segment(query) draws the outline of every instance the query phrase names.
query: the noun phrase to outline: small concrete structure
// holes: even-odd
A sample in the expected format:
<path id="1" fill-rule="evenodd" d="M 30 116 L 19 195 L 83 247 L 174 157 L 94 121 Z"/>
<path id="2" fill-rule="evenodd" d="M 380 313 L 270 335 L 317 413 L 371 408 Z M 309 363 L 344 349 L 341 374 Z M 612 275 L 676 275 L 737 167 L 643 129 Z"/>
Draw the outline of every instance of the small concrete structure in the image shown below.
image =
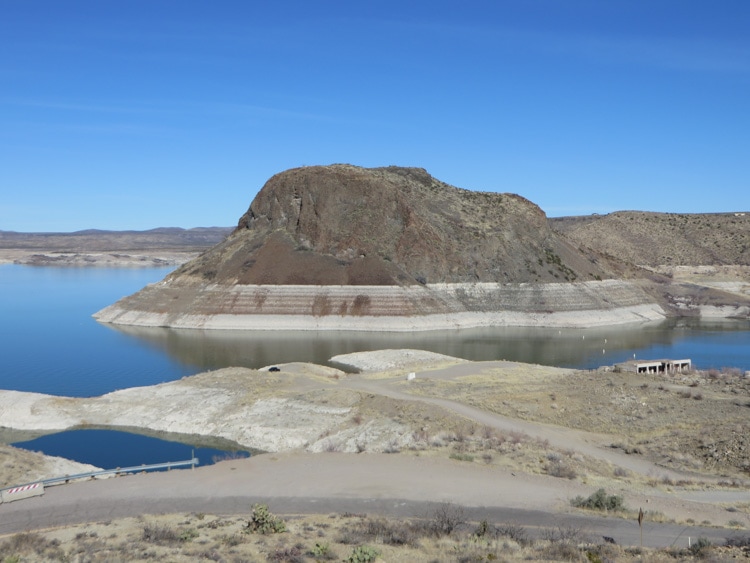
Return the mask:
<path id="1" fill-rule="evenodd" d="M 690 359 L 672 360 L 665 360 L 641 361 L 630 361 L 616 365 L 621 371 L 635 373 L 672 374 L 689 372 L 692 368 L 692 363 Z"/>
<path id="2" fill-rule="evenodd" d="M 44 494 L 44 484 L 40 482 L 34 483 L 6 489 L 0 491 L 0 503 L 6 503 L 42 495 Z"/>

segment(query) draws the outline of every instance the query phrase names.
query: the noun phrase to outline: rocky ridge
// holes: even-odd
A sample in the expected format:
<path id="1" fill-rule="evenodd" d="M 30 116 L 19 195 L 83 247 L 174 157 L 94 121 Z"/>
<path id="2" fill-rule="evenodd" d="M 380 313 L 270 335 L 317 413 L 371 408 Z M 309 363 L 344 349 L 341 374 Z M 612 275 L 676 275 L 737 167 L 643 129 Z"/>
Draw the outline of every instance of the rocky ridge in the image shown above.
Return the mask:
<path id="1" fill-rule="evenodd" d="M 606 255 L 612 255 L 631 263 L 649 267 L 676 266 L 750 266 L 750 213 L 742 212 L 698 214 L 663 213 L 632 211 L 619 211 L 605 215 L 553 218 L 549 220 L 552 228 L 576 243 Z"/>

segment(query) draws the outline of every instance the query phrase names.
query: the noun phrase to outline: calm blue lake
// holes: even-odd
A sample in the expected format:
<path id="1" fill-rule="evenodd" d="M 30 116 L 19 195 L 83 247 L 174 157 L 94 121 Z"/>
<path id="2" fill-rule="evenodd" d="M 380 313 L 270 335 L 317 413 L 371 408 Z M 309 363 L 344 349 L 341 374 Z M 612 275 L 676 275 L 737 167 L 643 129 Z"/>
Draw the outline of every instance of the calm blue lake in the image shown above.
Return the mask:
<path id="1" fill-rule="evenodd" d="M 418 348 L 475 360 L 500 359 L 590 369 L 630 359 L 689 358 L 700 369 L 732 367 L 750 371 L 750 323 L 728 321 L 708 323 L 680 320 L 654 324 L 602 329 L 479 329 L 422 333 L 288 332 L 195 331 L 158 328 L 114 327 L 97 323 L 90 315 L 116 300 L 166 276 L 171 268 L 126 269 L 92 268 L 65 268 L 0 265 L 0 388 L 72 396 L 95 396 L 122 388 L 154 384 L 221 367 L 240 366 L 255 368 L 284 362 L 305 361 L 325 364 L 335 354 L 390 348 Z M 112 461 L 104 463 L 82 458 L 82 453 L 120 449 L 134 454 L 128 460 L 119 460 L 115 467 L 148 463 L 138 451 L 157 451 L 165 444 L 150 446 L 152 438 L 108 431 L 123 442 L 104 447 L 96 446 L 91 434 L 80 431 L 44 437 L 26 447 L 50 453 L 67 457 L 110 468 Z M 221 449 L 199 456 L 208 459 L 220 454 Z"/>

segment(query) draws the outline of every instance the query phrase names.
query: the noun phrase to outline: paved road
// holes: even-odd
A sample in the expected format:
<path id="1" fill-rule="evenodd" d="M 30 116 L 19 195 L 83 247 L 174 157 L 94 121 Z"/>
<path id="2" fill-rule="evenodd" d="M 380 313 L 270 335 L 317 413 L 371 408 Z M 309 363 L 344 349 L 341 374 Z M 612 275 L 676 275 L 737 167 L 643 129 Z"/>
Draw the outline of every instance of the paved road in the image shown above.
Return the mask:
<path id="1" fill-rule="evenodd" d="M 67 525 L 75 522 L 100 521 L 149 513 L 198 512 L 221 514 L 249 514 L 253 503 L 264 502 L 276 513 L 289 514 L 354 512 L 409 517 L 428 516 L 439 502 L 451 502 L 465 506 L 467 518 L 477 521 L 484 518 L 496 523 L 512 522 L 525 526 L 532 535 L 557 526 L 579 528 L 594 541 L 601 541 L 602 536 L 614 537 L 620 544 L 639 545 L 640 532 L 636 521 L 570 513 L 567 490 L 558 491 L 554 480 L 540 476 L 503 476 L 484 466 L 472 466 L 453 461 L 400 455 L 307 454 L 262 455 L 251 459 L 224 462 L 214 466 L 75 483 L 48 488 L 43 496 L 0 505 L 0 534 Z M 688 538 L 702 536 L 721 542 L 728 532 L 722 530 L 645 522 L 643 538 L 645 546 L 687 545 Z"/>

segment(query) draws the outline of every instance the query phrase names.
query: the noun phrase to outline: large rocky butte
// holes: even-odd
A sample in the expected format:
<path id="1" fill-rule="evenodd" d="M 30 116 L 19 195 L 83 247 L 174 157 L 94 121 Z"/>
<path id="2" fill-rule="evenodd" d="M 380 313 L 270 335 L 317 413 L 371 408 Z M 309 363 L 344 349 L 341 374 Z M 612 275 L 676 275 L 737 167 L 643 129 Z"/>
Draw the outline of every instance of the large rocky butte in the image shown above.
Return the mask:
<path id="1" fill-rule="evenodd" d="M 400 323 L 379 325 L 382 330 L 513 324 L 585 325 L 663 318 L 670 302 L 657 284 L 666 280 L 617 258 L 589 248 L 553 230 L 542 209 L 518 195 L 468 191 L 445 184 L 421 169 L 394 167 L 368 169 L 347 165 L 301 167 L 277 174 L 266 183 L 228 238 L 158 283 L 96 314 L 99 320 L 123 324 L 215 328 L 373 328 L 372 318 L 400 319 Z M 605 311 L 610 315 L 552 321 L 550 314 Z M 417 326 L 402 321 L 420 317 L 437 321 Z M 289 316 L 307 318 L 301 326 Z"/>
<path id="2" fill-rule="evenodd" d="M 584 280 L 599 277 L 618 277 L 623 273 L 600 261 L 596 255 L 579 250 L 549 228 L 546 215 L 539 207 L 518 195 L 477 192 L 452 187 L 431 177 L 424 169 L 395 167 L 366 169 L 345 165 L 303 167 L 277 174 L 266 183 L 241 219 L 232 237 L 181 270 L 176 275 L 231 284 L 374 285 L 473 282 L 539 282 Z"/>

